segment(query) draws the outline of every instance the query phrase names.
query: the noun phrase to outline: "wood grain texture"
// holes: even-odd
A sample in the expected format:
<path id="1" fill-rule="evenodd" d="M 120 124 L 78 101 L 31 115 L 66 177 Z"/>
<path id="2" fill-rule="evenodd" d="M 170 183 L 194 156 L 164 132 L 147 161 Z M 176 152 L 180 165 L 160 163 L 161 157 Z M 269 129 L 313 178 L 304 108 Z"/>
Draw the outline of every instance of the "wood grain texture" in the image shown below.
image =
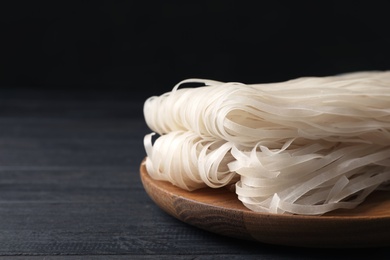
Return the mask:
<path id="1" fill-rule="evenodd" d="M 249 210 L 237 199 L 236 194 L 226 188 L 214 189 L 206 188 L 191 192 L 181 189 L 166 182 L 153 180 L 147 173 L 145 166 L 141 162 L 140 173 L 144 188 L 155 203 L 171 215 L 187 223 L 212 232 L 241 239 L 254 240 L 261 242 L 280 245 L 307 247 L 336 247 L 340 248 L 351 247 L 377 247 L 390 245 L 390 192 L 377 192 L 373 194 L 362 204 L 351 210 L 338 210 L 322 216 L 312 216 L 290 215 L 258 213 Z"/>

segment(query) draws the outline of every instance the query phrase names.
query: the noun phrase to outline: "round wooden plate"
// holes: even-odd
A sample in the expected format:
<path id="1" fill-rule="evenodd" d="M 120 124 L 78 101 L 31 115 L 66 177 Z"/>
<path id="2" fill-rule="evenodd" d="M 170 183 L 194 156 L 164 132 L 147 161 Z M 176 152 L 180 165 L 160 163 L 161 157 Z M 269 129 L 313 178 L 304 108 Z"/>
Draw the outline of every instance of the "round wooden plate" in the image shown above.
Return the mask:
<path id="1" fill-rule="evenodd" d="M 143 163 L 141 163 L 140 172 L 142 182 L 145 189 L 152 200 L 167 213 L 184 222 L 205 230 L 224 235 L 241 239 L 252 240 L 270 244 L 307 247 L 371 247 L 390 246 L 390 192 L 378 191 L 370 195 L 365 202 L 352 210 L 339 210 L 320 216 L 285 215 L 253 212 L 245 207 L 238 199 L 236 194 L 226 188 L 213 189 L 207 188 L 189 192 L 163 181 L 156 181 L 149 176 Z"/>

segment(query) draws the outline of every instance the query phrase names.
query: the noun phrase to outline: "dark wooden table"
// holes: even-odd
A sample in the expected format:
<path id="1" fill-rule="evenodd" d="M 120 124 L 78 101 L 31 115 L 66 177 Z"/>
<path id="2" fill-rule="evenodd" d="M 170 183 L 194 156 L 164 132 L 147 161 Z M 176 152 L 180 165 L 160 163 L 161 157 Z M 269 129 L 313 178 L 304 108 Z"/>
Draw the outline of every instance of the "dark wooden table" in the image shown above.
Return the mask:
<path id="1" fill-rule="evenodd" d="M 1 89 L 0 94 L 0 259 L 150 259 L 327 259 L 332 258 L 343 259 L 352 257 L 366 259 L 389 259 L 390 248 L 360 249 L 311 249 L 283 247 L 243 241 L 221 236 L 201 230 L 179 221 L 168 215 L 155 205 L 144 191 L 139 175 L 139 165 L 145 154 L 142 142 L 145 134 L 149 131 L 143 120 L 142 107 L 144 99 L 135 97 L 130 92 L 102 91 L 51 91 L 20 89 Z"/>

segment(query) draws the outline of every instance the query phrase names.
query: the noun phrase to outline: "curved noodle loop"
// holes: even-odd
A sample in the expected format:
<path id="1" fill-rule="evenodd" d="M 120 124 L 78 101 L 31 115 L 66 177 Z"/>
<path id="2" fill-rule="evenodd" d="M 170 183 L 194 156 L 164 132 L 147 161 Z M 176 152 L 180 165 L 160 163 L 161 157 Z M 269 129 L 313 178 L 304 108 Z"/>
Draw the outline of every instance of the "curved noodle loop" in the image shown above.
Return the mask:
<path id="1" fill-rule="evenodd" d="M 208 186 L 214 188 L 222 187 L 230 183 L 236 174 L 229 171 L 227 164 L 233 160 L 233 156 L 230 155 L 231 144 L 221 140 L 206 140 L 191 132 L 179 131 L 175 131 L 159 137 L 152 146 L 152 134 L 146 135 L 144 139 L 147 154 L 146 165 L 149 174 L 155 179 L 168 181 L 175 185 L 187 190 L 193 190 Z"/>
<path id="2" fill-rule="evenodd" d="M 146 167 L 152 178 L 168 181 L 184 189 L 192 190 L 207 186 L 215 188 L 236 182 L 236 193 L 245 206 L 255 211 L 278 213 L 307 214 L 318 215 L 340 208 L 352 208 L 359 204 L 374 190 L 389 188 L 390 176 L 390 71 L 353 73 L 328 77 L 306 77 L 278 83 L 245 85 L 240 83 L 228 83 L 199 79 L 188 79 L 175 86 L 171 92 L 149 98 L 144 105 L 145 120 L 151 130 L 160 135 L 152 145 L 151 134 L 145 137 L 145 148 L 147 152 Z M 178 88 L 186 82 L 202 83 L 206 85 L 195 88 Z"/>

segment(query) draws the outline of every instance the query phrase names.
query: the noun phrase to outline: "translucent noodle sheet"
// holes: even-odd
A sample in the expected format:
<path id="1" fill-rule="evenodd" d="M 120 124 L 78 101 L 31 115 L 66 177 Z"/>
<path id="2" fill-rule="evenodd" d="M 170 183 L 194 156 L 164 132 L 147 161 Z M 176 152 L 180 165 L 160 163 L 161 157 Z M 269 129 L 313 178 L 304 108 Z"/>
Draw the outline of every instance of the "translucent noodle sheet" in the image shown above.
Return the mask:
<path id="1" fill-rule="evenodd" d="M 235 183 L 237 196 L 245 206 L 254 211 L 288 214 L 320 215 L 339 208 L 354 208 L 376 189 L 389 189 L 390 177 L 390 72 L 373 71 L 354 73 L 328 77 L 306 77 L 279 83 L 246 85 L 239 83 L 228 83 L 199 79 L 191 79 L 181 82 L 170 92 L 150 98 L 144 103 L 144 114 L 146 122 L 152 131 L 158 135 L 153 143 L 152 134 L 146 135 L 144 141 L 147 154 L 146 165 L 148 173 L 155 179 L 168 181 L 186 190 L 193 190 L 204 187 L 216 188 Z M 197 82 L 205 85 L 195 88 L 178 88 L 186 82 Z"/>

